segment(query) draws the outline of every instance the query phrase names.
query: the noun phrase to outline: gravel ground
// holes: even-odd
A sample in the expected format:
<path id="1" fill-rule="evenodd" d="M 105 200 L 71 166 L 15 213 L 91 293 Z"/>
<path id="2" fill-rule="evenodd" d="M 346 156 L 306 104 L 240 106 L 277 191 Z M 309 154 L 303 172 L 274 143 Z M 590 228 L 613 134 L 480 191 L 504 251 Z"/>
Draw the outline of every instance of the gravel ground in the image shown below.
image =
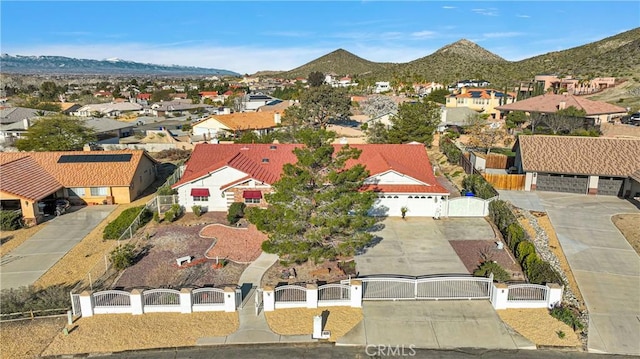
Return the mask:
<path id="1" fill-rule="evenodd" d="M 623 235 L 636 252 L 640 255 L 640 214 L 636 213 L 637 214 L 621 214 L 613 216 L 612 220 L 615 226 L 621 231 Z"/>
<path id="2" fill-rule="evenodd" d="M 510 273 L 514 281 L 520 281 L 524 279 L 522 271 L 519 264 L 508 254 L 509 250 L 505 243 L 503 250 L 498 250 L 495 241 L 483 240 L 451 240 L 450 244 L 471 275 L 475 271 L 483 260 L 483 255 L 487 257 L 486 260 L 491 260 L 496 262 L 503 268 Z"/>
<path id="3" fill-rule="evenodd" d="M 362 310 L 358 308 L 344 307 L 327 307 L 314 309 L 301 308 L 281 309 L 271 312 L 265 312 L 266 318 L 270 327 L 275 333 L 283 335 L 298 335 L 307 334 L 311 335 L 313 332 L 313 317 L 317 315 L 321 315 L 324 311 L 328 312 L 324 329 L 332 332 L 329 341 L 334 341 L 343 336 L 359 323 L 363 318 Z"/>
<path id="4" fill-rule="evenodd" d="M 0 238 L 0 257 L 6 255 L 19 246 L 32 236 L 37 232 L 46 226 L 48 222 L 45 222 L 35 226 L 28 228 L 24 228 L 13 231 L 2 231 Z"/>
<path id="5" fill-rule="evenodd" d="M 312 260 L 301 264 L 296 264 L 288 266 L 284 266 L 277 262 L 264 273 L 261 284 L 263 286 L 275 286 L 281 284 L 308 283 L 316 283 L 321 284 L 337 282 L 348 277 L 338 266 L 338 262 L 327 261 L 323 264 L 315 265 Z M 283 271 L 289 272 L 292 267 L 295 271 L 295 278 L 288 278 L 288 276 L 283 277 Z M 325 271 L 328 267 L 329 271 Z"/>
<path id="6" fill-rule="evenodd" d="M 232 227 L 220 224 L 213 224 L 205 226 L 199 233 L 200 237 L 207 238 L 215 240 L 215 245 L 206 253 L 206 257 L 213 258 L 217 257 L 227 259 L 239 263 L 250 263 L 259 257 L 262 252 L 261 247 L 262 243 L 268 239 L 267 235 L 261 232 L 253 225 L 249 225 L 245 228 Z"/>
<path id="7" fill-rule="evenodd" d="M 71 328 L 69 335 L 58 334 L 42 355 L 56 355 L 90 353 L 105 353 L 128 350 L 171 347 L 191 346 L 195 345 L 197 338 L 215 336 L 226 336 L 236 331 L 239 326 L 238 313 L 208 312 L 187 314 L 173 313 L 152 313 L 134 316 L 129 314 L 111 315 L 98 315 L 88 318 L 79 318 Z"/>
<path id="8" fill-rule="evenodd" d="M 543 308 L 537 308 L 533 309 L 514 309 L 498 310 L 497 312 L 501 319 L 508 325 L 522 335 L 539 346 L 571 347 L 579 349 L 583 346 L 578 336 L 571 327 L 560 321 L 550 316 L 547 309 Z M 566 335 L 561 339 L 557 333 L 561 331 Z"/>
<path id="9" fill-rule="evenodd" d="M 213 269 L 214 259 L 208 259 L 204 256 L 213 243 L 211 238 L 202 238 L 198 234 L 204 225 L 183 226 L 174 224 L 169 225 L 159 224 L 145 230 L 151 233 L 149 240 L 143 239 L 138 240 L 138 246 L 148 248 L 148 252 L 134 265 L 123 272 L 113 287 L 129 289 L 137 288 L 162 287 L 178 288 L 187 287 L 236 285 L 246 265 L 229 262 L 223 269 Z M 191 255 L 192 261 L 200 264 L 187 266 L 177 267 L 176 258 Z"/>
<path id="10" fill-rule="evenodd" d="M 1 324 L 0 337 L 0 357 L 9 359 L 38 358 L 42 352 L 51 342 L 58 333 L 60 333 L 68 321 L 66 317 L 44 318 L 38 318 L 31 320 L 25 320 L 10 322 L 4 322 Z"/>

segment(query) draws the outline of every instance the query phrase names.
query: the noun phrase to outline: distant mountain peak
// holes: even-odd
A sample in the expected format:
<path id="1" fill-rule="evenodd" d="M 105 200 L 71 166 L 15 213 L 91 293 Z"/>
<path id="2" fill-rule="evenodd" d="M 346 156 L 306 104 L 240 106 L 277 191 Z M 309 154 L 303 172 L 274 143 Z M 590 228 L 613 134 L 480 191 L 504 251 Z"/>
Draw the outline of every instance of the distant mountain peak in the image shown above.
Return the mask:
<path id="1" fill-rule="evenodd" d="M 436 51 L 435 54 L 449 55 L 453 55 L 479 61 L 496 62 L 505 62 L 506 60 L 495 54 L 483 48 L 470 40 L 465 39 L 461 39 L 453 43 L 445 46 Z"/>

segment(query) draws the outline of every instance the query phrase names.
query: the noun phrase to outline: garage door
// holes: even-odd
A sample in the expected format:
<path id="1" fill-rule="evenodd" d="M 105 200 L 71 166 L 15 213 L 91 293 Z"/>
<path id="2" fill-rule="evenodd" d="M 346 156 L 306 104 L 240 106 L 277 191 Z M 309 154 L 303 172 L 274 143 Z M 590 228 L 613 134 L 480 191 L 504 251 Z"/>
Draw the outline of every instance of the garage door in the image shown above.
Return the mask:
<path id="1" fill-rule="evenodd" d="M 575 193 L 586 194 L 588 185 L 588 176 L 559 175 L 557 174 L 544 174 L 537 173 L 536 190 L 545 191 Z"/>
<path id="2" fill-rule="evenodd" d="M 389 195 L 379 195 L 370 214 L 376 216 L 401 217 L 401 208 L 405 205 L 408 209 L 407 216 L 424 217 L 434 217 L 438 199 L 437 197 L 424 194 L 407 195 L 397 194 L 393 194 Z"/>
<path id="3" fill-rule="evenodd" d="M 597 194 L 602 195 L 621 196 L 624 183 L 624 179 L 620 178 L 600 177 L 598 181 L 598 190 Z"/>

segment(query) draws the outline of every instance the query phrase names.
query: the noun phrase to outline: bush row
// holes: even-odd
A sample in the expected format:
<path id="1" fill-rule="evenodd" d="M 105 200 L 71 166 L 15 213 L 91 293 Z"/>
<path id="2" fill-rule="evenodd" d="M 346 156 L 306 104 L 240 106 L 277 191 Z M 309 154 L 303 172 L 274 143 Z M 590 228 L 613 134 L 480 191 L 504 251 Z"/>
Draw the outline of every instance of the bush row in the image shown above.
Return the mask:
<path id="1" fill-rule="evenodd" d="M 505 201 L 499 200 L 495 200 L 490 203 L 490 216 L 504 237 L 510 249 L 514 254 L 519 262 L 528 278 L 530 283 L 538 284 L 553 283 L 563 284 L 564 283 L 559 274 L 553 269 L 549 263 L 540 259 L 535 250 L 535 246 L 528 239 L 527 235 L 509 206 Z"/>
<path id="2" fill-rule="evenodd" d="M 449 137 L 445 136 L 441 136 L 439 143 L 440 151 L 446 155 L 447 159 L 450 163 L 455 164 L 459 163 L 460 159 L 462 155 L 462 151 L 451 141 Z"/>
<path id="3" fill-rule="evenodd" d="M 497 191 L 482 176 L 475 174 L 466 176 L 463 180 L 463 186 L 465 190 L 473 192 L 476 196 L 483 199 L 487 199 L 492 198 L 498 195 Z"/>
<path id="4" fill-rule="evenodd" d="M 152 215 L 144 206 L 137 206 L 125 210 L 113 221 L 106 226 L 103 232 L 103 239 L 119 239 L 120 237 L 134 221 L 138 215 L 142 213 L 140 227 L 145 224 L 151 219 Z"/>
<path id="5" fill-rule="evenodd" d="M 47 287 L 42 289 L 31 286 L 12 289 L 5 289 L 0 292 L 1 312 L 4 314 L 31 311 L 68 308 L 70 304 L 69 289 L 59 285 Z M 50 315 L 56 313 L 43 313 L 40 315 Z"/>

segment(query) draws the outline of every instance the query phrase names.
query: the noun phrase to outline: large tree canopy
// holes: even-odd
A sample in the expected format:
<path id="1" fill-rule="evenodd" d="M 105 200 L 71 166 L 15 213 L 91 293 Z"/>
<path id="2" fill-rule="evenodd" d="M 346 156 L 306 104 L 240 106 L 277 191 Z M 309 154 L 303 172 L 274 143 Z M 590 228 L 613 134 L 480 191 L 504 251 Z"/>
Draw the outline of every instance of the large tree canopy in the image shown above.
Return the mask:
<path id="1" fill-rule="evenodd" d="M 389 143 L 395 143 L 400 144 L 414 141 L 430 146 L 433 140 L 433 136 L 436 129 L 441 120 L 441 112 L 439 104 L 425 100 L 414 103 L 404 103 L 399 106 L 398 114 L 391 119 L 392 124 L 388 131 L 386 138 Z"/>
<path id="2" fill-rule="evenodd" d="M 323 85 L 316 87 L 311 87 L 303 92 L 300 97 L 300 105 L 303 110 L 302 114 L 304 118 L 310 125 L 319 126 L 325 130 L 331 120 L 342 118 L 350 114 L 350 99 L 345 88 L 334 88 L 328 85 Z"/>
<path id="3" fill-rule="evenodd" d="M 16 147 L 22 151 L 54 151 L 77 150 L 82 150 L 84 145 L 97 139 L 93 129 L 87 128 L 81 120 L 64 116 L 59 115 L 50 117 L 44 117 L 33 123 L 27 131 L 26 138 L 20 139 L 16 142 Z"/>
<path id="4" fill-rule="evenodd" d="M 336 154 L 331 144 L 336 134 L 323 130 L 303 129 L 298 134 L 304 146 L 294 151 L 298 161 L 294 164 L 285 164 L 281 178 L 273 185 L 274 193 L 264 195 L 270 206 L 265 210 L 255 207 L 247 209 L 247 219 L 269 236 L 269 240 L 263 243 L 263 250 L 270 253 L 276 253 L 284 260 L 302 262 L 312 259 L 317 262 L 341 256 L 351 255 L 371 242 L 373 235 L 367 231 L 378 221 L 373 217 L 368 216 L 368 211 L 373 205 L 377 195 L 370 191 L 365 192 L 359 191 L 368 175 L 366 168 L 359 164 L 346 169 L 345 164 L 350 159 L 357 159 L 361 151 L 345 145 Z"/>
<path id="5" fill-rule="evenodd" d="M 396 114 L 398 110 L 398 105 L 391 97 L 387 96 L 379 95 L 369 97 L 366 101 L 362 103 L 361 108 L 363 113 L 371 118 L 375 118 L 389 113 Z"/>

